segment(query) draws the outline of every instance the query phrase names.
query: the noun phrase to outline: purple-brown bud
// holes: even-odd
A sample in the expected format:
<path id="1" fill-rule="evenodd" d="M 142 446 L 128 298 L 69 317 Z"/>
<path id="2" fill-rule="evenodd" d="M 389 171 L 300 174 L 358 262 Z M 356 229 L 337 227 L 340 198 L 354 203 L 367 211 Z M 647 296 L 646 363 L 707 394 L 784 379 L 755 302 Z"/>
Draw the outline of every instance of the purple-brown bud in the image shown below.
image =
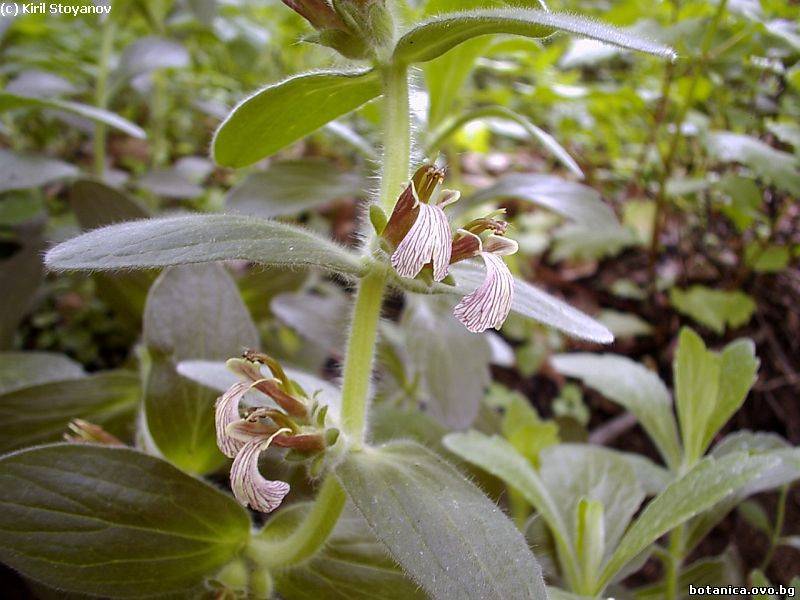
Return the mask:
<path id="1" fill-rule="evenodd" d="M 283 3 L 306 19 L 314 28 L 321 31 L 334 29 L 336 30 L 347 31 L 348 29 L 344 22 L 331 5 L 325 0 L 282 0 Z"/>

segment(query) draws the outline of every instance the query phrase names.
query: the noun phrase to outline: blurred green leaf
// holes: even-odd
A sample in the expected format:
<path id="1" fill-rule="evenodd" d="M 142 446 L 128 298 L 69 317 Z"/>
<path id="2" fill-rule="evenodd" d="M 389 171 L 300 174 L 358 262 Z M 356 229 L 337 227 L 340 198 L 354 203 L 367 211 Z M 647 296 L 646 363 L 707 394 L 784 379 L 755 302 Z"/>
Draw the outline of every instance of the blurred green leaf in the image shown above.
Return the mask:
<path id="1" fill-rule="evenodd" d="M 78 444 L 59 444 L 23 450 L 0 458 L 0 474 L 5 508 L 0 514 L 0 559 L 30 578 L 68 592 L 119 598 L 136 597 L 185 591 L 209 576 L 235 556 L 249 538 L 250 520 L 236 502 L 209 485 L 184 474 L 162 460 L 125 448 Z"/>
<path id="2" fill-rule="evenodd" d="M 78 168 L 63 161 L 40 156 L 18 153 L 10 150 L 0 149 L 0 193 L 12 190 L 18 190 L 38 187 L 64 179 L 76 176 L 79 172 Z"/>
<path id="3" fill-rule="evenodd" d="M 174 267 L 163 272 L 153 285 L 148 296 L 144 317 L 143 338 L 149 354 L 150 363 L 146 371 L 145 398 L 145 413 L 150 434 L 164 456 L 182 469 L 197 473 L 206 473 L 220 466 L 226 460 L 217 448 L 214 424 L 213 405 L 217 394 L 181 377 L 176 369 L 179 362 L 190 359 L 214 359 L 222 361 L 241 354 L 243 347 L 258 348 L 258 334 L 242 301 L 234 282 L 222 266 L 212 264 Z"/>
<path id="4" fill-rule="evenodd" d="M 760 140 L 749 136 L 727 132 L 714 132 L 709 134 L 707 141 L 709 152 L 721 161 L 736 162 L 742 163 L 776 186 L 796 196 L 800 196 L 800 162 L 797 157 L 785 152 L 776 150 Z"/>
<path id="5" fill-rule="evenodd" d="M 451 315 L 451 304 L 438 302 L 439 298 L 414 295 L 408 295 L 406 309 L 403 315 L 402 326 L 405 333 L 405 347 L 410 363 L 425 389 L 426 410 L 443 425 L 453 429 L 463 429 L 471 425 L 477 416 L 480 402 L 491 379 L 489 367 L 491 353 L 486 337 L 473 335 Z"/>
<path id="6" fill-rule="evenodd" d="M 85 374 L 81 365 L 64 355 L 55 353 L 29 351 L 31 352 L 0 352 L 0 395 L 20 389 L 47 382 L 82 378 Z"/>
<path id="7" fill-rule="evenodd" d="M 89 105 L 66 100 L 62 100 L 51 98 L 43 98 L 9 93 L 0 91 L 0 112 L 21 108 L 27 108 L 50 109 L 68 112 L 109 126 L 119 130 L 133 137 L 143 139 L 147 137 L 143 129 L 120 116 L 112 112 Z"/>
<path id="8" fill-rule="evenodd" d="M 738 510 L 739 514 L 752 526 L 756 529 L 769 536 L 772 532 L 772 525 L 770 519 L 761 505 L 756 500 L 748 500 L 739 505 Z"/>
<path id="9" fill-rule="evenodd" d="M 392 556 L 415 581 L 435 600 L 457 597 L 466 599 L 490 597 L 543 600 L 547 597 L 539 566 L 521 534 L 493 503 L 451 466 L 426 449 L 414 443 L 398 442 L 377 448 L 352 453 L 337 467 L 337 473 L 350 498 L 364 517 L 375 535 L 387 548 Z"/>
<path id="10" fill-rule="evenodd" d="M 323 239 L 303 229 L 277 222 L 234 215 L 194 215 L 143 220 L 113 225 L 82 234 L 49 250 L 45 257 L 46 266 L 56 270 L 109 270 L 129 268 L 149 268 L 192 263 L 237 259 L 242 259 L 266 265 L 315 266 L 350 274 L 358 274 L 361 269 L 358 257 L 332 242 Z"/>
<path id="11" fill-rule="evenodd" d="M 73 418 L 80 418 L 100 426 L 120 438 L 131 438 L 135 413 L 139 405 L 141 387 L 138 375 L 132 372 L 120 371 L 108 371 L 83 377 L 44 381 L 0 395 L 0 453 L 41 443 L 60 440 L 67 430 L 67 426 Z"/>
<path id="12" fill-rule="evenodd" d="M 757 242 L 752 242 L 746 246 L 745 253 L 745 261 L 755 272 L 762 273 L 778 273 L 787 268 L 791 259 L 790 249 L 785 246 L 767 245 L 765 246 Z"/>
<path id="13" fill-rule="evenodd" d="M 34 234 L 33 239 L 27 240 L 28 244 L 22 247 L 10 257 L 0 261 L 0 287 L 3 291 L 2 310 L 0 310 L 0 350 L 12 347 L 12 343 L 18 326 L 29 310 L 34 302 L 36 293 L 43 280 L 43 268 L 41 254 L 43 249 L 38 234 Z"/>
<path id="14" fill-rule="evenodd" d="M 313 132 L 332 120 L 352 111 L 381 94 L 379 80 L 375 71 L 336 71 L 301 74 L 263 88 L 239 104 L 217 130 L 212 147 L 214 159 L 219 165 L 233 167 L 244 167 L 270 155 Z"/>
<path id="15" fill-rule="evenodd" d="M 738 290 L 734 291 L 718 290 L 699 285 L 695 285 L 685 290 L 675 287 L 671 288 L 669 292 L 670 301 L 678 312 L 688 316 L 720 335 L 725 332 L 726 327 L 737 328 L 747 324 L 750 320 L 756 308 L 754 300 L 748 295 Z"/>
<path id="16" fill-rule="evenodd" d="M 226 197 L 227 212 L 268 218 L 297 215 L 308 210 L 326 205 L 339 198 L 355 198 L 363 196 L 365 183 L 357 173 L 343 172 L 329 162 L 316 159 L 304 159 L 272 163 L 266 170 L 253 173 L 228 193 Z"/>
<path id="17" fill-rule="evenodd" d="M 586 385 L 596 390 L 609 399 L 619 404 L 634 414 L 655 443 L 668 465 L 677 466 L 681 459 L 681 447 L 669 392 L 657 374 L 626 357 L 608 354 L 600 355 L 583 353 L 557 355 L 551 358 L 551 363 L 557 371 L 569 377 L 579 378 Z"/>

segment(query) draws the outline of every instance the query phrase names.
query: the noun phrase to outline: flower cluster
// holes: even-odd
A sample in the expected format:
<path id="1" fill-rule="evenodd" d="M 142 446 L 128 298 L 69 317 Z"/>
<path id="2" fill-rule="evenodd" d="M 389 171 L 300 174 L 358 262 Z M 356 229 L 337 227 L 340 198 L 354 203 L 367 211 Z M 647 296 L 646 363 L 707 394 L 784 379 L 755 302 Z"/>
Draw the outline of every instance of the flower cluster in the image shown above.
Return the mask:
<path id="1" fill-rule="evenodd" d="M 258 467 L 259 455 L 272 445 L 286 448 L 302 457 L 318 456 L 338 439 L 338 430 L 325 428 L 327 408 L 309 398 L 297 383 L 288 378 L 279 363 L 267 355 L 248 350 L 241 358 L 230 359 L 227 363 L 228 368 L 242 378 L 217 399 L 215 407 L 215 421 L 218 447 L 227 456 L 234 459 L 230 472 L 231 486 L 235 497 L 241 504 L 262 512 L 271 512 L 280 505 L 290 488 L 287 482 L 263 478 Z M 260 393 L 261 404 L 243 410 L 242 405 L 245 395 L 252 390 Z M 265 377 L 261 370 L 261 365 L 267 365 L 272 377 Z"/>
<path id="2" fill-rule="evenodd" d="M 424 165 L 417 170 L 411 181 L 401 195 L 383 232 L 382 236 L 392 248 L 391 263 L 400 277 L 411 278 L 430 276 L 436 283 L 444 280 L 451 264 L 475 257 L 482 258 L 486 271 L 485 280 L 475 291 L 463 297 L 454 310 L 454 314 L 470 332 L 482 332 L 489 328 L 500 328 L 509 313 L 513 299 L 514 285 L 511 273 L 501 257 L 515 253 L 518 249 L 517 242 L 506 237 L 507 223 L 490 216 L 473 220 L 453 235 L 449 220 L 444 211 L 445 207 L 457 201 L 461 193 L 451 190 L 437 190 L 444 179 L 444 171 L 430 165 Z"/>

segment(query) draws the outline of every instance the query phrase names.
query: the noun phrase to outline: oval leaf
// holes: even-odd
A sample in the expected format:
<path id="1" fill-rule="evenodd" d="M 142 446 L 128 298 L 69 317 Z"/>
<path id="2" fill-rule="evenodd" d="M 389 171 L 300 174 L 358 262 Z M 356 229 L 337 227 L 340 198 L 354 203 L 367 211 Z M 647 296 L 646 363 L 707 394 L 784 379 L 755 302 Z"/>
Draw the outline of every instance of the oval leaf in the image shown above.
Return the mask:
<path id="1" fill-rule="evenodd" d="M 145 393 L 145 411 L 148 427 L 154 441 L 166 458 L 187 471 L 203 473 L 214 469 L 225 461 L 217 447 L 212 406 L 217 395 L 179 376 L 176 369 L 180 361 L 193 358 L 222 360 L 238 355 L 243 347 L 258 347 L 258 333 L 231 277 L 221 265 L 188 265 L 165 270 L 150 289 L 145 309 L 143 337 L 152 361 L 147 374 Z"/>
<path id="2" fill-rule="evenodd" d="M 332 120 L 352 111 L 380 94 L 379 79 L 375 71 L 336 71 L 301 74 L 263 88 L 239 104 L 217 130 L 212 147 L 215 161 L 222 166 L 244 167 L 270 155 L 313 132 Z"/>
<path id="3" fill-rule="evenodd" d="M 206 484 L 183 473 L 162 460 L 122 447 L 58 444 L 25 450 L 0 458 L 0 486 L 4 489 L 0 514 L 0 559 L 26 576 L 65 591 L 120 598 L 145 596 L 173 591 L 185 591 L 229 561 L 249 539 L 250 519 L 234 500 Z"/>
<path id="4" fill-rule="evenodd" d="M 424 589 L 435 600 L 454 598 L 471 599 L 526 600 L 547 598 L 540 567 L 518 530 L 488 498 L 451 466 L 423 447 L 409 442 L 401 442 L 350 454 L 338 467 L 337 473 L 350 498 L 364 517 L 375 535 L 387 548 L 392 556 Z"/>
<path id="5" fill-rule="evenodd" d="M 674 51 L 668 47 L 636 36 L 630 33 L 587 18 L 569 14 L 562 14 L 536 10 L 507 8 L 450 13 L 424 21 L 405 34 L 398 42 L 394 51 L 395 60 L 408 63 L 425 62 L 435 59 L 463 42 L 479 36 L 491 34 L 511 34 L 534 38 L 544 38 L 558 31 L 579 35 L 624 48 L 650 53 L 671 59 L 675 57 Z"/>
<path id="6" fill-rule="evenodd" d="M 65 162 L 36 155 L 21 154 L 10 150 L 0 149 L 0 193 L 15 190 L 34 188 L 67 178 L 76 176 L 79 172 L 78 168 Z"/>
<path id="7" fill-rule="evenodd" d="M 147 268 L 235 259 L 242 259 L 266 265 L 315 266 L 343 273 L 358 274 L 361 269 L 358 257 L 332 242 L 320 238 L 305 230 L 278 222 L 233 215 L 195 215 L 133 221 L 109 226 L 86 233 L 58 245 L 47 252 L 44 263 L 53 270 L 109 270 L 129 268 Z"/>
<path id="8" fill-rule="evenodd" d="M 55 353 L 30 351 L 32 352 L 6 352 L 0 353 L 0 395 L 20 389 L 48 382 L 82 378 L 85 374 L 81 365 L 64 355 Z"/>

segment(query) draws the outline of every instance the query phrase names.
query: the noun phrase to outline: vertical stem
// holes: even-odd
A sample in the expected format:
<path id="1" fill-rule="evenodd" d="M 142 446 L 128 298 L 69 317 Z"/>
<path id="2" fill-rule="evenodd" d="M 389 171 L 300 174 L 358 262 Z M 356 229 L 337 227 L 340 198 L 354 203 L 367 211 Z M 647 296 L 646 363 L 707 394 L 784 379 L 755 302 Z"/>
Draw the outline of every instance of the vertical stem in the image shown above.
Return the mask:
<path id="1" fill-rule="evenodd" d="M 384 99 L 384 113 L 383 117 L 384 139 L 383 168 L 380 191 L 380 204 L 389 215 L 401 191 L 401 186 L 408 181 L 411 144 L 408 72 L 406 65 L 391 65 L 384 67 L 383 75 Z"/>
<path id="2" fill-rule="evenodd" d="M 345 360 L 342 394 L 342 428 L 353 448 L 359 448 L 363 443 L 366 421 L 368 393 L 376 342 L 378 326 L 386 277 L 385 271 L 381 268 L 367 274 L 360 282 L 352 319 L 350 337 Z"/>
<path id="3" fill-rule="evenodd" d="M 101 41 L 97 69 L 97 77 L 95 87 L 95 105 L 101 109 L 106 109 L 108 101 L 107 86 L 109 71 L 109 64 L 113 43 L 116 25 L 112 19 L 106 18 L 103 22 L 101 33 Z M 105 171 L 106 149 L 106 127 L 104 123 L 96 122 L 94 128 L 93 152 L 94 164 L 94 174 L 102 178 Z"/>
<path id="4" fill-rule="evenodd" d="M 684 546 L 684 526 L 682 525 L 671 531 L 669 539 L 669 554 L 666 566 L 665 585 L 665 597 L 669 600 L 675 600 L 679 597 L 678 588 L 678 582 L 683 558 Z"/>
<path id="5" fill-rule="evenodd" d="M 773 558 L 775 550 L 779 542 L 784 525 L 786 504 L 790 485 L 787 484 L 782 487 L 779 495 L 777 507 L 776 517 L 771 536 L 769 549 L 764 558 L 760 566 L 761 571 L 766 571 Z"/>

